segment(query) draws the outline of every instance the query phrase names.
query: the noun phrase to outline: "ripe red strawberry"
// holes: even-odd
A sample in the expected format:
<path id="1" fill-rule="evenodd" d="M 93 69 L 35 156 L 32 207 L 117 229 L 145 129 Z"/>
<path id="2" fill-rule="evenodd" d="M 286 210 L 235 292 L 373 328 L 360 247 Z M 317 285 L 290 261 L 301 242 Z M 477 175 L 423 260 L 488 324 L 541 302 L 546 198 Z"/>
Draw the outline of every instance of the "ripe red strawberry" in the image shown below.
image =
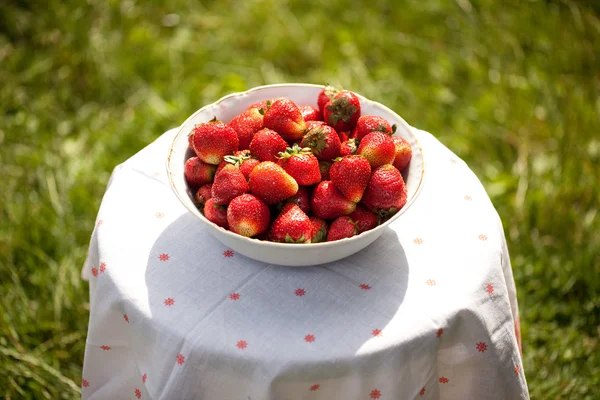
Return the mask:
<path id="1" fill-rule="evenodd" d="M 212 183 L 211 183 L 203 185 L 199 188 L 195 195 L 194 201 L 197 207 L 201 210 L 202 210 L 206 202 L 211 198 L 212 198 Z"/>
<path id="2" fill-rule="evenodd" d="M 311 243 L 318 243 L 326 241 L 327 235 L 327 230 L 328 230 L 326 221 L 317 217 L 313 216 L 309 216 L 309 220 L 310 220 L 313 227 L 313 231 L 312 236 Z"/>
<path id="3" fill-rule="evenodd" d="M 265 128 L 255 133 L 250 145 L 250 150 L 252 155 L 262 161 L 268 161 L 277 162 L 277 157 L 280 152 L 284 152 L 288 146 L 287 142 L 275 131 Z"/>
<path id="4" fill-rule="evenodd" d="M 204 162 L 210 164 L 217 165 L 222 161 L 224 156 L 228 154 L 232 154 L 238 150 L 239 140 L 236 131 L 232 128 L 220 121 L 214 120 L 196 125 L 193 131 L 193 148 L 197 156 Z"/>
<path id="5" fill-rule="evenodd" d="M 239 142 L 238 148 L 241 150 L 248 149 L 255 132 L 260 131 L 263 127 L 263 115 L 260 113 L 258 108 L 249 108 L 249 109 L 236 116 L 230 121 L 228 125 L 235 130 L 238 136 Z"/>
<path id="6" fill-rule="evenodd" d="M 359 233 L 372 229 L 379 225 L 379 216 L 375 214 L 360 204 L 358 204 L 354 212 L 349 215 L 356 223 L 357 228 Z"/>
<path id="7" fill-rule="evenodd" d="M 358 141 L 362 140 L 363 137 L 370 133 L 374 131 L 382 132 L 391 136 L 396 130 L 396 125 L 391 126 L 384 118 L 377 116 L 361 116 L 358 120 L 352 134 L 354 138 Z"/>
<path id="8" fill-rule="evenodd" d="M 331 126 L 323 125 L 312 129 L 306 133 L 301 142 L 301 147 L 309 147 L 315 156 L 320 160 L 331 160 L 339 156 L 341 144 L 337 133 Z"/>
<path id="9" fill-rule="evenodd" d="M 225 156 L 223 162 L 220 163 L 217 169 L 216 173 L 219 173 L 220 171 L 225 165 L 230 164 L 240 169 L 240 170 L 247 180 L 249 179 L 249 176 L 254 167 L 260 163 L 260 160 L 252 157 L 249 150 L 240 150 L 235 153 L 235 155 L 229 155 Z"/>
<path id="10" fill-rule="evenodd" d="M 357 151 L 357 144 L 355 139 L 351 138 L 341 143 L 340 152 L 340 156 L 354 155 Z"/>
<path id="11" fill-rule="evenodd" d="M 374 169 L 368 185 L 363 196 L 363 203 L 372 211 L 377 213 L 383 217 L 388 217 L 394 214 L 404 206 L 407 200 L 407 189 L 401 174 L 393 165 L 386 164 Z"/>
<path id="12" fill-rule="evenodd" d="M 253 237 L 267 231 L 270 221 L 270 211 L 267 205 L 261 200 L 250 194 L 244 194 L 232 199 L 227 209 L 227 219 L 230 230 L 245 237 Z"/>
<path id="13" fill-rule="evenodd" d="M 392 136 L 392 140 L 395 146 L 395 158 L 393 164 L 398 170 L 402 172 L 406 167 L 409 163 L 412 157 L 412 149 L 409 143 L 404 138 L 396 136 Z"/>
<path id="14" fill-rule="evenodd" d="M 349 138 L 348 134 L 352 132 L 338 132 L 338 135 L 340 139 L 341 144 L 342 143 L 348 140 L 349 140 Z"/>
<path id="15" fill-rule="evenodd" d="M 355 203 L 360 201 L 371 177 L 371 167 L 367 159 L 359 155 L 350 155 L 336 160 L 332 166 L 330 172 L 330 179 L 334 186 L 349 200 Z"/>
<path id="16" fill-rule="evenodd" d="M 352 213 L 356 207 L 356 203 L 347 200 L 341 192 L 329 181 L 321 181 L 313 191 L 311 202 L 311 209 L 314 216 L 324 219 L 334 219 L 340 216 Z"/>
<path id="17" fill-rule="evenodd" d="M 278 97 L 280 98 L 276 98 L 267 100 L 260 101 L 251 105 L 248 109 L 253 108 L 261 109 L 262 109 L 262 114 L 264 115 L 268 109 L 274 102 L 278 100 L 283 99 L 283 97 Z"/>
<path id="18" fill-rule="evenodd" d="M 330 161 L 319 161 L 319 165 L 321 176 L 321 180 L 330 180 L 330 170 L 333 163 Z"/>
<path id="19" fill-rule="evenodd" d="M 349 216 L 340 216 L 333 221 L 330 226 L 327 236 L 327 242 L 339 240 L 346 238 L 349 238 L 356 235 L 358 231 L 356 224 Z"/>
<path id="20" fill-rule="evenodd" d="M 305 122 L 310 121 L 322 121 L 322 116 L 319 110 L 316 109 L 311 106 L 299 106 L 299 108 Z"/>
<path id="21" fill-rule="evenodd" d="M 323 113 L 324 121 L 334 128 L 337 131 L 347 131 L 352 130 L 355 126 L 357 121 L 361 114 L 361 108 L 359 99 L 355 94 L 349 91 L 342 91 L 326 104 Z"/>
<path id="22" fill-rule="evenodd" d="M 300 186 L 297 193 L 286 200 L 286 202 L 297 204 L 300 208 L 304 212 L 308 215 L 310 211 L 310 191 L 308 187 L 304 186 Z"/>
<path id="23" fill-rule="evenodd" d="M 386 134 L 376 131 L 368 134 L 361 140 L 357 150 L 357 154 L 361 155 L 367 159 L 373 168 L 386 164 L 390 164 L 394 161 L 395 153 L 395 145 L 391 138 Z"/>
<path id="24" fill-rule="evenodd" d="M 274 102 L 264 114 L 264 126 L 275 131 L 280 134 L 282 138 L 288 141 L 293 142 L 302 138 L 306 130 L 305 122 L 297 105 L 290 100 L 284 98 Z"/>
<path id="25" fill-rule="evenodd" d="M 307 132 L 314 128 L 325 125 L 327 124 L 323 121 L 306 121 L 306 130 Z"/>
<path id="26" fill-rule="evenodd" d="M 278 164 L 289 174 L 295 179 L 298 185 L 305 186 L 316 184 L 321 181 L 321 177 L 318 159 L 314 156 L 309 148 L 302 148 L 295 144 L 290 148 L 280 154 Z"/>
<path id="27" fill-rule="evenodd" d="M 205 217 L 210 221 L 224 228 L 228 228 L 227 213 L 227 207 L 214 203 L 214 199 L 211 198 L 206 201 L 203 212 Z"/>
<path id="28" fill-rule="evenodd" d="M 287 203 L 283 208 L 280 214 L 272 223 L 269 233 L 269 240 L 277 242 L 296 243 L 311 243 L 313 228 L 312 224 L 307 215 L 300 209 L 298 205 L 291 203 Z"/>
<path id="29" fill-rule="evenodd" d="M 326 104 L 338 94 L 342 91 L 341 90 L 332 86 L 327 85 L 323 88 L 319 94 L 317 99 L 318 107 L 323 116 L 324 109 Z"/>
<path id="30" fill-rule="evenodd" d="M 203 185 L 212 182 L 217 168 L 215 165 L 209 164 L 202 162 L 196 155 L 187 160 L 184 166 L 184 176 L 187 182 L 190 186 L 194 188 L 198 188 Z"/>
<path id="31" fill-rule="evenodd" d="M 211 191 L 214 202 L 221 205 L 227 205 L 234 198 L 247 192 L 249 187 L 246 179 L 239 169 L 229 163 L 223 167 L 223 168 L 215 177 Z"/>
<path id="32" fill-rule="evenodd" d="M 270 161 L 264 161 L 257 165 L 250 174 L 249 185 L 250 192 L 268 204 L 274 204 L 293 196 L 298 192 L 298 184 L 284 169 L 275 163 Z"/>

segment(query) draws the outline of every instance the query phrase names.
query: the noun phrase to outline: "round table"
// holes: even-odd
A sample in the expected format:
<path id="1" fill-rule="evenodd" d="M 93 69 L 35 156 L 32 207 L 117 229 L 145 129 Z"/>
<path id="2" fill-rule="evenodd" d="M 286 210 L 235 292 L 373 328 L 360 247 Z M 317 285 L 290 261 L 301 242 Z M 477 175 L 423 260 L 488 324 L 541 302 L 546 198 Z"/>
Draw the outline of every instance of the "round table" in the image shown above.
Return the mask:
<path id="1" fill-rule="evenodd" d="M 514 282 L 501 222 L 483 187 L 465 163 L 427 132 L 414 130 L 424 152 L 426 173 L 422 191 L 414 204 L 380 238 L 364 250 L 338 262 L 312 267 L 286 267 L 264 264 L 237 254 L 213 238 L 198 220 L 181 205 L 168 184 L 165 165 L 167 151 L 177 130 L 170 130 L 114 170 L 100 208 L 82 276 L 90 282 L 90 318 L 83 370 L 82 391 L 84 399 L 212 399 L 217 400 L 382 399 L 529 399 L 521 360 L 518 311 Z"/>

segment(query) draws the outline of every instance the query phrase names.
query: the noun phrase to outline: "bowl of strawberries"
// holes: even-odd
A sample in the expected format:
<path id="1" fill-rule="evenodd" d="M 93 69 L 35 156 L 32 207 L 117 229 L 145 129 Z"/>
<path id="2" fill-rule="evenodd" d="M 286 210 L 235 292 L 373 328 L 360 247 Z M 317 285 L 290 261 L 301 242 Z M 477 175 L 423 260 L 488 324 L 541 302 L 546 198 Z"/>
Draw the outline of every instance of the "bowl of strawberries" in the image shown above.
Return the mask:
<path id="1" fill-rule="evenodd" d="M 234 93 L 198 110 L 182 124 L 171 145 L 167 160 L 168 177 L 173 191 L 187 209 L 222 243 L 241 254 L 265 263 L 287 266 L 310 266 L 336 261 L 360 251 L 373 242 L 408 209 L 418 196 L 424 177 L 424 161 L 422 151 L 409 125 L 396 113 L 383 105 L 353 92 L 332 87 L 307 84 L 278 84 L 257 87 L 242 93 Z"/>

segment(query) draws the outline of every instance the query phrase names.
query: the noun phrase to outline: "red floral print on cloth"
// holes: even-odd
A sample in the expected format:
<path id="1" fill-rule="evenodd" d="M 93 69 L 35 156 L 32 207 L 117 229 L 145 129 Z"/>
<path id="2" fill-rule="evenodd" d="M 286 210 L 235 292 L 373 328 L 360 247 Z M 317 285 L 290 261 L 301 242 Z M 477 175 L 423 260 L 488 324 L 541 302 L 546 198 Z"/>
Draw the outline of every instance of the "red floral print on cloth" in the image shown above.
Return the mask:
<path id="1" fill-rule="evenodd" d="M 107 351 L 111 350 L 111 347 L 106 345 L 104 345 L 100 346 L 101 349 L 105 351 Z"/>
<path id="2" fill-rule="evenodd" d="M 135 396 L 139 399 L 141 399 L 142 395 L 142 394 L 139 388 L 136 388 L 134 391 Z"/>
<path id="3" fill-rule="evenodd" d="M 230 258 L 234 256 L 234 252 L 231 250 L 227 250 L 223 252 L 223 256 L 227 258 Z"/>
<path id="4" fill-rule="evenodd" d="M 158 258 L 159 258 L 160 261 L 168 261 L 170 258 L 168 254 L 164 253 L 162 254 L 160 254 Z"/>
<path id="5" fill-rule="evenodd" d="M 371 286 L 367 284 L 363 284 L 365 283 L 361 284 L 360 283 L 360 288 L 363 290 L 370 290 L 371 288 Z"/>
<path id="6" fill-rule="evenodd" d="M 424 240 L 420 238 L 415 238 L 413 242 L 417 245 L 420 245 L 424 243 Z"/>
<path id="7" fill-rule="evenodd" d="M 370 393 L 370 398 L 373 399 L 380 399 L 381 397 L 381 391 L 377 389 L 373 389 Z"/>
<path id="8" fill-rule="evenodd" d="M 147 375 L 145 372 L 142 377 L 142 382 L 145 383 L 146 383 L 147 379 Z"/>
<path id="9" fill-rule="evenodd" d="M 315 384 L 311 386 L 310 389 L 311 391 L 315 391 L 319 389 L 320 387 L 320 385 L 319 384 Z"/>
<path id="10" fill-rule="evenodd" d="M 294 293 L 295 293 L 296 296 L 300 297 L 305 295 L 306 293 L 305 289 L 301 288 L 297 288 Z"/>
<path id="11" fill-rule="evenodd" d="M 476 347 L 479 352 L 485 352 L 487 349 L 487 344 L 484 342 L 480 342 L 476 344 Z"/>
<path id="12" fill-rule="evenodd" d="M 106 264 L 107 263 L 103 262 L 101 264 L 100 262 L 99 268 L 99 272 L 101 273 L 105 272 L 106 268 Z"/>
<path id="13" fill-rule="evenodd" d="M 240 294 L 238 293 L 232 293 L 229 295 L 229 299 L 232 300 L 234 300 L 235 301 L 240 299 Z"/>
<path id="14" fill-rule="evenodd" d="M 473 198 L 469 195 L 465 195 L 464 198 L 464 200 L 469 201 L 473 200 L 471 199 Z"/>
<path id="15" fill-rule="evenodd" d="M 155 216 L 157 219 L 161 219 L 164 218 L 164 213 L 160 212 L 157 212 L 155 215 Z"/>
<path id="16" fill-rule="evenodd" d="M 428 279 L 425 283 L 429 286 L 434 286 L 436 285 L 436 281 L 432 279 Z"/>
<path id="17" fill-rule="evenodd" d="M 127 314 L 123 314 L 123 317 L 126 322 L 129 323 L 129 319 Z"/>
<path id="18" fill-rule="evenodd" d="M 436 337 L 439 338 L 440 338 L 443 333 L 444 333 L 444 329 L 443 328 L 439 328 L 436 333 Z"/>
<path id="19" fill-rule="evenodd" d="M 517 375 L 518 377 L 520 370 L 520 369 L 519 365 L 515 365 L 514 371 L 515 375 Z"/>
<path id="20" fill-rule="evenodd" d="M 91 271 L 93 276 L 96 277 L 98 276 L 98 269 L 96 268 L 92 268 Z"/>
<path id="21" fill-rule="evenodd" d="M 245 340 L 241 340 L 236 343 L 236 347 L 242 350 L 245 350 L 243 349 L 247 348 L 247 342 Z"/>
<path id="22" fill-rule="evenodd" d="M 174 305 L 175 304 L 175 300 L 172 298 L 168 298 L 164 300 L 164 304 L 165 306 L 169 306 L 169 307 Z"/>
<path id="23" fill-rule="evenodd" d="M 89 387 L 89 383 L 86 379 L 82 379 L 82 381 L 81 386 L 85 388 Z"/>
<path id="24" fill-rule="evenodd" d="M 306 334 L 308 335 L 305 335 L 304 339 L 307 343 L 311 343 L 315 341 L 316 339 L 316 337 L 315 336 L 311 334 Z"/>
<path id="25" fill-rule="evenodd" d="M 494 288 L 492 284 L 487 284 L 486 287 L 486 291 L 487 291 L 489 295 L 493 294 L 494 290 Z"/>
<path id="26" fill-rule="evenodd" d="M 101 218 L 99 221 L 98 219 L 97 226 L 97 227 L 101 226 L 103 224 L 103 220 Z"/>
<path id="27" fill-rule="evenodd" d="M 382 331 L 379 329 L 376 329 L 372 330 L 372 335 L 375 337 L 380 336 L 382 335 Z"/>
<path id="28" fill-rule="evenodd" d="M 421 397 L 425 395 L 426 390 L 425 385 L 424 388 L 423 386 L 419 392 L 419 396 L 421 396 Z"/>
<path id="29" fill-rule="evenodd" d="M 176 363 L 179 365 L 183 365 L 185 361 L 185 356 L 181 353 L 177 355 L 176 359 Z"/>
<path id="30" fill-rule="evenodd" d="M 482 241 L 487 241 L 487 239 L 488 239 L 486 235 L 482 234 L 481 234 L 477 237 Z"/>
<path id="31" fill-rule="evenodd" d="M 449 161 L 451 162 L 449 163 L 456 164 L 457 164 L 457 160 L 453 158 L 452 157 Z"/>
<path id="32" fill-rule="evenodd" d="M 443 384 L 445 384 L 449 382 L 449 379 L 445 377 L 443 377 L 443 376 L 439 378 L 438 381 Z"/>

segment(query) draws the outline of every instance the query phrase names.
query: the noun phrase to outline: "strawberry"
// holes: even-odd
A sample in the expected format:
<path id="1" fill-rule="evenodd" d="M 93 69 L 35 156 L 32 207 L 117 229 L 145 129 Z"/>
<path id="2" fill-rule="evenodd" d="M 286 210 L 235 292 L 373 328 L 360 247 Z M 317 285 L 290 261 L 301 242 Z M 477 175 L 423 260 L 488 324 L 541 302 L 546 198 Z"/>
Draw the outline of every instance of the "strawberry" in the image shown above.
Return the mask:
<path id="1" fill-rule="evenodd" d="M 394 161 L 395 153 L 395 146 L 392 140 L 388 135 L 377 131 L 375 131 L 368 134 L 361 140 L 357 150 L 357 154 L 361 155 L 367 159 L 373 168 L 386 164 L 390 164 Z"/>
<path id="2" fill-rule="evenodd" d="M 412 157 L 412 149 L 410 145 L 407 140 L 401 137 L 396 136 L 392 136 L 392 140 L 395 146 L 395 158 L 393 164 L 399 171 L 403 171 L 409 163 Z"/>
<path id="3" fill-rule="evenodd" d="M 252 170 L 248 184 L 249 184 L 250 192 L 268 204 L 274 204 L 293 196 L 298 192 L 298 184 L 284 169 L 275 163 L 270 161 L 264 161 L 259 164 Z"/>
<path id="4" fill-rule="evenodd" d="M 292 203 L 288 203 L 283 208 L 280 214 L 272 223 L 269 233 L 269 240 L 277 242 L 296 243 L 311 243 L 313 228 L 312 224 L 308 216 L 300 209 L 298 205 Z"/>
<path id="5" fill-rule="evenodd" d="M 322 179 L 323 180 L 330 180 L 330 170 L 333 163 L 330 161 L 319 161 L 319 167 Z"/>
<path id="6" fill-rule="evenodd" d="M 261 200 L 250 194 L 243 194 L 231 200 L 227 209 L 227 219 L 230 230 L 245 237 L 253 237 L 267 231 L 270 221 L 270 211 L 267 205 Z"/>
<path id="7" fill-rule="evenodd" d="M 339 156 L 341 142 L 337 133 L 331 126 L 323 125 L 312 129 L 306 133 L 301 142 L 301 147 L 309 147 L 318 160 L 331 160 Z"/>
<path id="8" fill-rule="evenodd" d="M 354 212 L 349 215 L 356 223 L 357 228 L 359 233 L 375 228 L 379 223 L 379 216 L 375 214 L 360 204 L 358 204 Z"/>
<path id="9" fill-rule="evenodd" d="M 396 130 L 396 125 L 391 126 L 386 120 L 381 117 L 377 116 L 360 116 L 357 122 L 352 134 L 354 138 L 358 141 L 362 140 L 363 137 L 372 132 L 375 131 L 381 132 L 391 136 Z"/>
<path id="10" fill-rule="evenodd" d="M 286 200 L 286 202 L 293 203 L 297 204 L 302 210 L 304 212 L 308 215 L 310 211 L 310 192 L 308 187 L 304 186 L 300 186 L 297 193 Z"/>
<path id="11" fill-rule="evenodd" d="M 232 128 L 215 118 L 209 122 L 196 125 L 193 131 L 193 148 L 197 156 L 204 162 L 210 164 L 217 165 L 222 161 L 224 156 L 233 153 L 238 150 L 239 140 L 236 131 Z"/>
<path id="12" fill-rule="evenodd" d="M 393 165 L 386 164 L 374 169 L 371 178 L 363 196 L 363 203 L 372 211 L 377 213 L 384 218 L 391 216 L 403 207 L 407 200 L 407 189 L 401 174 Z"/>
<path id="13" fill-rule="evenodd" d="M 334 128 L 337 131 L 348 131 L 354 128 L 361 113 L 361 108 L 359 99 L 355 94 L 349 91 L 342 91 L 327 103 L 323 112 L 324 121 Z"/>
<path id="14" fill-rule="evenodd" d="M 244 193 L 248 192 L 248 184 L 244 176 L 239 169 L 229 163 L 223 167 L 223 168 L 215 177 L 211 191 L 212 195 L 212 198 L 216 204 L 227 205 L 234 198 Z"/>
<path id="15" fill-rule="evenodd" d="M 310 106 L 299 106 L 300 111 L 305 122 L 310 121 L 322 121 L 322 116 L 319 110 L 316 109 Z"/>
<path id="16" fill-rule="evenodd" d="M 318 218 L 314 216 L 309 216 L 309 220 L 310 220 L 313 227 L 313 231 L 311 241 L 311 243 L 315 243 L 324 242 L 327 236 L 327 224 L 325 220 Z"/>
<path id="17" fill-rule="evenodd" d="M 330 170 L 330 179 L 334 186 L 349 200 L 355 203 L 360 201 L 371 177 L 371 167 L 367 159 L 359 155 L 351 155 L 336 159 Z"/>
<path id="18" fill-rule="evenodd" d="M 348 216 L 340 216 L 333 221 L 330 226 L 327 236 L 327 242 L 339 240 L 346 238 L 349 238 L 358 234 L 358 230 L 355 222 Z"/>
<path id="19" fill-rule="evenodd" d="M 305 186 L 316 184 L 321 181 L 321 176 L 319 166 L 319 162 L 316 157 L 312 154 L 310 148 L 302 148 L 295 144 L 292 147 L 287 149 L 286 151 L 279 154 L 279 159 L 278 164 L 289 174 L 295 179 L 298 185 Z"/>
<path id="20" fill-rule="evenodd" d="M 301 139 L 306 130 L 305 122 L 297 105 L 290 100 L 284 98 L 274 102 L 264 114 L 264 126 L 275 131 L 280 134 L 283 139 L 292 142 Z"/>
<path id="21" fill-rule="evenodd" d="M 257 108 L 260 112 L 261 108 L 262 110 L 261 114 L 264 114 L 270 108 L 271 104 L 278 100 L 283 99 L 283 97 L 278 97 L 280 98 L 276 98 L 267 100 L 260 101 L 251 105 L 248 109 L 253 108 Z"/>
<path id="22" fill-rule="evenodd" d="M 323 121 L 306 121 L 306 130 L 307 132 L 312 129 L 317 127 L 326 125 L 327 124 Z"/>
<path id="23" fill-rule="evenodd" d="M 247 180 L 249 179 L 249 176 L 253 168 L 260 163 L 260 160 L 252 157 L 249 150 L 240 150 L 235 153 L 235 155 L 228 155 L 224 157 L 224 161 L 220 163 L 217 169 L 216 173 L 219 173 L 220 171 L 225 165 L 230 164 L 240 169 L 240 170 Z"/>
<path id="24" fill-rule="evenodd" d="M 252 155 L 262 161 L 268 161 L 277 162 L 277 157 L 280 152 L 284 152 L 288 146 L 287 142 L 275 131 L 265 128 L 255 133 L 250 145 L 250 150 Z"/>
<path id="25" fill-rule="evenodd" d="M 238 148 L 241 150 L 248 149 L 255 132 L 260 131 L 263 127 L 263 117 L 258 108 L 249 108 L 249 109 L 236 116 L 230 121 L 228 125 L 235 130 L 238 136 L 239 142 Z"/>
<path id="26" fill-rule="evenodd" d="M 211 183 L 203 185 L 199 188 L 195 195 L 194 200 L 195 203 L 198 208 L 202 210 L 204 206 L 208 199 L 212 198 L 212 183 Z"/>
<path id="27" fill-rule="evenodd" d="M 311 209 L 314 216 L 324 219 L 334 219 L 340 216 L 352 213 L 356 207 L 356 203 L 347 200 L 341 192 L 333 185 L 331 181 L 321 181 L 313 191 L 311 202 Z"/>
<path id="28" fill-rule="evenodd" d="M 341 90 L 332 86 L 326 85 L 321 91 L 318 96 L 317 102 L 319 110 L 323 116 L 324 109 L 326 104 L 338 94 L 342 91 Z"/>
<path id="29" fill-rule="evenodd" d="M 348 140 L 349 140 L 349 138 L 348 134 L 352 132 L 338 132 L 338 135 L 340 139 L 340 143 L 341 141 L 342 143 Z"/>
<path id="30" fill-rule="evenodd" d="M 211 198 L 206 201 L 203 212 L 205 217 L 210 221 L 223 228 L 228 228 L 227 213 L 227 207 L 214 203 L 214 199 Z"/>
<path id="31" fill-rule="evenodd" d="M 194 188 L 198 188 L 203 185 L 212 182 L 217 168 L 215 165 L 209 164 L 202 162 L 196 155 L 187 160 L 184 166 L 184 175 L 185 179 L 190 186 Z"/>
<path id="32" fill-rule="evenodd" d="M 340 152 L 340 156 L 344 157 L 344 156 L 356 154 L 357 150 L 357 143 L 355 139 L 351 138 L 341 143 Z"/>

